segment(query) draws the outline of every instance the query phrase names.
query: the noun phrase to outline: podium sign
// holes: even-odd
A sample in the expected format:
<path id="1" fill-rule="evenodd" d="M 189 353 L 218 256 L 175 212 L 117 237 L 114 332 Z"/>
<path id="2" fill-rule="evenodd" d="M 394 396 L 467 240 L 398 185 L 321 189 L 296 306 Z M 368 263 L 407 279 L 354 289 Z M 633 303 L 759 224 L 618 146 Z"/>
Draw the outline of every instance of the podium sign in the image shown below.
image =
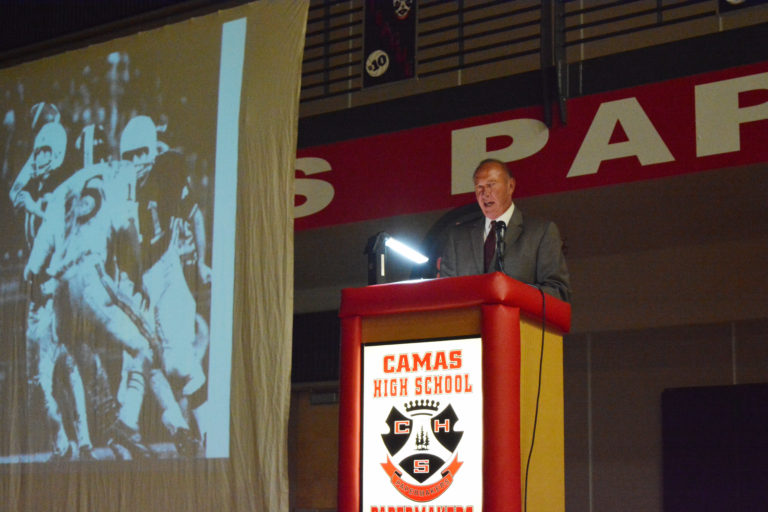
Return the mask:
<path id="1" fill-rule="evenodd" d="M 523 509 L 556 512 L 564 511 L 564 416 L 562 363 L 562 334 L 570 329 L 570 305 L 497 272 L 490 274 L 378 285 L 343 290 L 340 314 L 342 331 L 338 512 L 517 512 Z"/>
<path id="2" fill-rule="evenodd" d="M 480 338 L 455 339 L 372 344 L 363 346 L 362 433 L 362 510 L 369 512 L 385 512 L 392 510 L 430 510 L 460 510 L 467 512 L 482 510 L 483 471 L 482 460 L 483 437 L 482 346 Z"/>

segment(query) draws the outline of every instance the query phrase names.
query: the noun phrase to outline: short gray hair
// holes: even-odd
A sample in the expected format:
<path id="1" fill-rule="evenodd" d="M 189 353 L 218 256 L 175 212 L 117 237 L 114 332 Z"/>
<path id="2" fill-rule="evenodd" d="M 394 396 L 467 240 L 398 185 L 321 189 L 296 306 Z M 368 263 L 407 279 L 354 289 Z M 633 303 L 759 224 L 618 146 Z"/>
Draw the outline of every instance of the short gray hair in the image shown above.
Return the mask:
<path id="1" fill-rule="evenodd" d="M 481 167 L 487 164 L 497 164 L 505 171 L 509 178 L 514 179 L 512 172 L 506 164 L 500 160 L 492 158 L 488 158 L 481 161 L 476 167 L 473 173 L 473 179 L 475 178 L 477 173 Z"/>

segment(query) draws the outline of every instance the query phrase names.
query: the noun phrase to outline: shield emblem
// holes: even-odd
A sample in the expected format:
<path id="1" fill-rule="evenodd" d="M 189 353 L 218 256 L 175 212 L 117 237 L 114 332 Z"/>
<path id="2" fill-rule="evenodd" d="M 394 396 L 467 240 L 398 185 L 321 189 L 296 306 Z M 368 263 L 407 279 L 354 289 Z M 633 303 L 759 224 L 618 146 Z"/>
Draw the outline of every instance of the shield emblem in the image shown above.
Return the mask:
<path id="1" fill-rule="evenodd" d="M 447 480 L 449 485 L 453 475 L 461 464 L 457 459 L 457 450 L 464 432 L 455 429 L 458 417 L 450 403 L 440 410 L 440 403 L 432 400 L 417 400 L 404 404 L 404 412 L 393 406 L 386 420 L 389 431 L 381 436 L 389 455 L 387 464 L 382 465 L 392 478 L 408 475 L 403 480 L 407 485 L 395 485 L 401 493 L 407 492 L 416 495 L 426 495 L 419 484 L 425 484 L 423 488 L 440 488 L 442 493 L 448 486 L 439 484 L 443 480 Z M 408 477 L 413 480 L 409 485 Z"/>

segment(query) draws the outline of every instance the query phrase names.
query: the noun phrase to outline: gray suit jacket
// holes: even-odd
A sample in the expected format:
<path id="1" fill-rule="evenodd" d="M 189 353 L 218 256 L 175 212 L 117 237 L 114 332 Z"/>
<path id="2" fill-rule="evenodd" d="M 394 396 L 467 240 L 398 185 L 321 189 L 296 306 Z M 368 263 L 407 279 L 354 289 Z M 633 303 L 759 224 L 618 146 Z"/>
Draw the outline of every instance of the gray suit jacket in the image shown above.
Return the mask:
<path id="1" fill-rule="evenodd" d="M 544 292 L 570 303 L 571 295 L 568 270 L 562 250 L 562 242 L 559 231 L 553 222 L 525 216 L 516 206 L 505 235 L 506 247 L 504 258 L 504 270 L 507 275 L 522 282 L 540 287 Z M 484 216 L 478 219 L 454 226 L 449 232 L 440 262 L 439 275 L 443 277 L 483 274 L 484 232 Z M 495 268 L 496 255 L 491 267 Z"/>

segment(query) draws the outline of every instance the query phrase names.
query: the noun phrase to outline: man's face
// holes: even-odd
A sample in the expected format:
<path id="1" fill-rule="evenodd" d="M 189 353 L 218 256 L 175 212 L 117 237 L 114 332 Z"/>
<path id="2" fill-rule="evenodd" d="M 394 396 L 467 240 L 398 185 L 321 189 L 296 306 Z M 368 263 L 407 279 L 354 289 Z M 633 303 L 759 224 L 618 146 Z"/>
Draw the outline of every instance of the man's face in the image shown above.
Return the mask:
<path id="1" fill-rule="evenodd" d="M 140 183 L 141 182 L 145 181 L 154 163 L 153 156 L 151 155 L 148 147 L 141 147 L 135 150 L 123 152 L 123 159 L 132 162 L 135 166 L 137 170 L 137 177 Z"/>
<path id="2" fill-rule="evenodd" d="M 481 209 L 487 218 L 494 220 L 501 216 L 511 205 L 515 184 L 514 179 L 509 177 L 508 175 L 499 164 L 491 162 L 485 164 L 479 168 L 474 177 L 474 185 L 476 198 Z"/>
<path id="3" fill-rule="evenodd" d="M 52 149 L 48 146 L 44 146 L 36 150 L 34 154 L 34 162 L 35 174 L 38 176 L 44 176 L 50 173 L 52 160 Z"/>

